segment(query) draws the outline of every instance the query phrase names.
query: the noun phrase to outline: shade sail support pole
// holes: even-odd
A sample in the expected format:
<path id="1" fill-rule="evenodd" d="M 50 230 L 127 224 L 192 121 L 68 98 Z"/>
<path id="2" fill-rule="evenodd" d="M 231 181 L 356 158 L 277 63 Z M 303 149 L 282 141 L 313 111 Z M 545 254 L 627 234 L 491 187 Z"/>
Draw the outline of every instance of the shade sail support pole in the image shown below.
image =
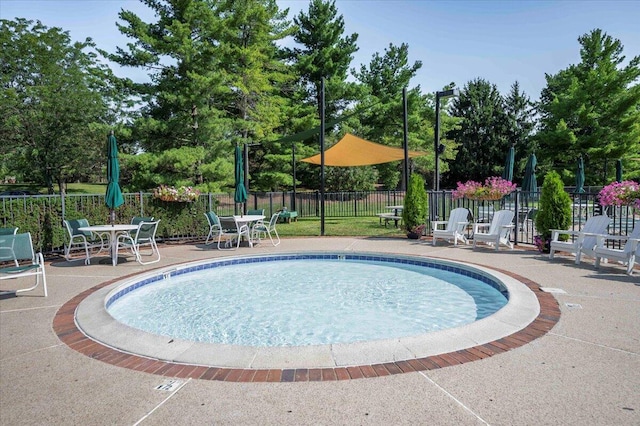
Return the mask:
<path id="1" fill-rule="evenodd" d="M 320 236 L 325 236 L 325 154 L 324 150 L 325 142 L 325 78 L 323 77 L 321 81 L 320 106 L 320 142 L 321 164 L 321 182 L 320 193 L 321 199 L 320 204 L 321 226 Z"/>
<path id="2" fill-rule="evenodd" d="M 296 162 L 295 158 L 296 152 L 296 146 L 294 141 L 292 144 L 292 163 L 293 185 L 293 197 L 291 203 L 291 209 L 292 211 L 296 211 Z"/>
<path id="3" fill-rule="evenodd" d="M 249 160 L 248 156 L 249 152 L 249 144 L 245 143 L 243 146 L 244 168 L 243 172 L 244 176 L 244 180 L 245 190 L 248 198 L 249 192 L 249 171 L 248 173 L 249 165 Z M 247 202 L 244 202 L 242 208 L 242 213 L 246 215 L 247 207 Z"/>
<path id="4" fill-rule="evenodd" d="M 434 183 L 433 188 L 436 192 L 439 191 L 439 143 L 440 121 L 440 92 L 436 92 L 435 119 L 434 144 L 435 167 L 434 174 Z"/>
<path id="5" fill-rule="evenodd" d="M 409 171 L 409 164 L 408 141 L 408 119 L 407 96 L 407 91 L 405 86 L 402 93 L 403 97 L 403 119 L 404 123 L 403 131 L 404 129 L 403 136 L 404 160 L 403 181 L 402 190 L 406 191 L 408 187 Z"/>

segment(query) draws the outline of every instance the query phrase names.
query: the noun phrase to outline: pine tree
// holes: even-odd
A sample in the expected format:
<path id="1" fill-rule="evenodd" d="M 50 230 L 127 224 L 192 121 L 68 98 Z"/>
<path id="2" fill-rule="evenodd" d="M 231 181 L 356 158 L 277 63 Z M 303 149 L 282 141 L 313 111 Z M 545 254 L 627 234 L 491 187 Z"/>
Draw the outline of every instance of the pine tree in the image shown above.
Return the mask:
<path id="1" fill-rule="evenodd" d="M 417 226 L 425 224 L 427 211 L 427 196 L 424 179 L 419 174 L 412 174 L 409 180 L 409 184 L 405 198 L 402 215 L 404 226 L 408 232 L 412 232 Z"/>
<path id="2" fill-rule="evenodd" d="M 535 118 L 535 110 L 533 104 L 525 93 L 521 91 L 519 83 L 516 81 L 511 87 L 509 93 L 505 99 L 505 110 L 507 115 L 508 125 L 508 132 L 507 136 L 509 145 L 514 146 L 515 150 L 515 165 L 514 176 L 522 177 L 525 164 L 527 159 L 531 153 L 535 153 L 536 149 L 535 144 L 532 143 L 531 136 L 536 123 Z"/>
<path id="3" fill-rule="evenodd" d="M 568 229 L 571 224 L 572 217 L 571 200 L 570 196 L 565 190 L 559 174 L 555 171 L 551 171 L 546 174 L 541 192 L 539 210 L 535 218 L 535 227 L 545 241 L 551 239 L 551 230 L 556 229 Z M 568 235 L 564 234 L 562 237 L 566 239 Z"/>
<path id="4" fill-rule="evenodd" d="M 347 83 L 348 71 L 354 54 L 358 49 L 356 42 L 359 35 L 355 34 L 344 36 L 344 19 L 338 13 L 334 0 L 327 1 L 319 0 L 310 0 L 308 12 L 301 12 L 293 19 L 298 28 L 293 38 L 300 46 L 289 50 L 289 56 L 302 80 L 302 86 L 307 96 L 308 101 L 318 107 L 318 118 L 319 110 L 322 78 L 326 78 L 325 103 L 325 109 L 327 117 L 334 117 L 355 97 L 355 88 L 353 84 Z"/>
<path id="5" fill-rule="evenodd" d="M 508 119 L 504 105 L 504 101 L 496 86 L 482 79 L 477 79 L 467 83 L 459 96 L 452 101 L 451 115 L 462 119 L 459 129 L 451 130 L 450 135 L 460 146 L 455 160 L 451 165 L 451 170 L 443 178 L 443 184 L 453 188 L 456 182 L 469 180 L 482 181 L 491 176 L 500 176 L 503 168 L 505 155 L 510 146 Z"/>
<path id="6" fill-rule="evenodd" d="M 565 183 L 572 182 L 575 169 L 575 158 L 582 155 L 586 158 L 585 171 L 587 185 L 604 184 L 612 181 L 615 171 L 613 165 L 615 160 L 635 158 L 640 150 L 640 86 L 638 82 L 640 75 L 640 56 L 633 57 L 624 65 L 623 47 L 620 41 L 597 29 L 579 37 L 581 62 L 570 66 L 554 75 L 546 75 L 547 87 L 543 89 L 540 102 L 541 128 L 536 138 L 540 146 L 541 170 L 558 170 L 565 178 Z M 635 161 L 628 161 L 629 173 L 636 173 L 639 168 Z"/>
<path id="7" fill-rule="evenodd" d="M 422 66 L 421 62 L 417 61 L 410 65 L 408 59 L 408 45 L 404 43 L 399 46 L 390 44 L 383 54 L 375 53 L 368 65 L 361 65 L 359 73 L 353 69 L 353 74 L 362 85 L 367 95 L 361 103 L 364 112 L 360 119 L 362 136 L 376 142 L 401 148 L 403 139 L 403 123 L 402 119 L 404 115 L 402 97 L 403 89 L 408 88 L 411 80 Z M 424 120 L 424 104 L 419 87 L 407 91 L 409 142 L 410 150 L 427 150 L 429 145 L 424 133 L 417 131 Z M 380 182 L 388 189 L 396 189 L 401 180 L 402 162 L 392 162 L 375 166 L 379 173 Z M 423 163 L 424 159 L 419 157 L 417 163 Z"/>

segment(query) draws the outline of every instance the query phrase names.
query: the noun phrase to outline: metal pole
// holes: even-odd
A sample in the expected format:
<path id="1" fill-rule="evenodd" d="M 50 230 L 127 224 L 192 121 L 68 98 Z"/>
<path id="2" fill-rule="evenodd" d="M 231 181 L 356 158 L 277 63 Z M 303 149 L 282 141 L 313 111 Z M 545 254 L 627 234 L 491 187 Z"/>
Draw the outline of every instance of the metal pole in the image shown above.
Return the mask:
<path id="1" fill-rule="evenodd" d="M 325 236 L 325 206 L 324 202 L 325 198 L 325 155 L 324 151 L 325 137 L 325 80 L 323 76 L 321 83 L 320 108 L 320 141 L 321 163 L 321 189 L 320 193 L 321 197 L 320 203 L 321 223 L 321 236 Z"/>
<path id="2" fill-rule="evenodd" d="M 440 92 L 436 92 L 436 102 L 435 111 L 436 119 L 435 123 L 434 142 L 435 165 L 434 180 L 434 190 L 439 192 L 439 148 L 440 114 Z"/>
<path id="3" fill-rule="evenodd" d="M 404 152 L 404 159 L 403 182 L 402 188 L 405 192 L 408 187 L 409 170 L 408 139 L 408 114 L 407 105 L 406 86 L 402 91 L 403 97 L 403 106 L 404 128 L 403 142 Z"/>
<path id="4" fill-rule="evenodd" d="M 294 211 L 296 210 L 296 166 L 295 161 L 296 147 L 295 143 L 296 142 L 292 143 L 292 159 L 293 181 L 293 197 L 291 205 L 291 210 Z"/>
<path id="5" fill-rule="evenodd" d="M 440 134 L 440 99 L 455 96 L 459 96 L 459 92 L 458 89 L 449 89 L 444 91 L 437 91 L 435 95 L 436 95 L 436 103 L 435 110 L 436 118 L 435 123 L 434 142 L 435 164 L 434 188 L 435 192 L 440 190 L 440 182 L 439 159 L 441 152 L 439 140 Z M 442 148 L 444 149 L 444 145 Z"/>
<path id="6" fill-rule="evenodd" d="M 249 185 L 248 174 L 249 176 L 248 170 L 249 166 L 248 161 L 248 156 L 249 146 L 246 142 L 243 147 L 244 167 L 244 182 L 245 188 L 247 195 L 247 199 L 249 196 Z M 242 207 L 243 209 L 243 214 L 246 214 L 247 208 L 247 203 L 245 202 Z"/>

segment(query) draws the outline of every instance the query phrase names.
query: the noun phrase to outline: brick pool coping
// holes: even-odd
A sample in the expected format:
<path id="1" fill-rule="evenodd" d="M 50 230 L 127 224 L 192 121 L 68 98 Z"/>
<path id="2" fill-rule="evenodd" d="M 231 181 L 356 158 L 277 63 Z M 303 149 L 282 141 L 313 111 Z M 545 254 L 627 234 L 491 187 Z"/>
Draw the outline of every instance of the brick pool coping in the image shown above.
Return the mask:
<path id="1" fill-rule="evenodd" d="M 75 313 L 78 306 L 84 299 L 96 291 L 114 283 L 139 274 L 137 273 L 107 281 L 80 293 L 67 302 L 57 311 L 53 321 L 53 328 L 58 338 L 70 348 L 84 355 L 118 367 L 169 377 L 234 382 L 301 382 L 346 380 L 379 377 L 418 371 L 432 370 L 476 361 L 520 347 L 544 335 L 553 328 L 560 318 L 560 310 L 556 299 L 550 294 L 542 291 L 539 284 L 522 276 L 496 268 L 489 268 L 514 278 L 529 288 L 535 294 L 540 306 L 540 311 L 536 318 L 524 328 L 512 334 L 490 342 L 460 350 L 426 357 L 374 364 L 329 368 L 255 369 L 205 366 L 164 361 L 117 350 L 92 339 L 79 330 L 75 321 Z"/>

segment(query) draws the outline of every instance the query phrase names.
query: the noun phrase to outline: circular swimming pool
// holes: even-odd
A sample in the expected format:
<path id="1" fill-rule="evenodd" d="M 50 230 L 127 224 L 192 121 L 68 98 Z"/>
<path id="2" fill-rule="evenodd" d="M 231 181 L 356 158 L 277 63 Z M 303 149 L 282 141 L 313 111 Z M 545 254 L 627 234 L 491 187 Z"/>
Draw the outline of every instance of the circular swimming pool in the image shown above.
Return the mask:
<path id="1" fill-rule="evenodd" d="M 446 267 L 433 261 L 417 260 L 407 263 L 393 257 L 333 254 L 313 256 L 250 258 L 240 263 L 212 262 L 206 268 L 178 274 L 164 274 L 161 280 L 139 287 L 129 285 L 116 291 L 106 302 L 108 312 L 117 320 L 132 327 L 158 335 L 200 342 L 255 346 L 296 346 L 347 343 L 412 336 L 465 325 L 493 314 L 507 303 L 507 291 L 500 282 L 466 269 Z"/>
<path id="2" fill-rule="evenodd" d="M 326 367 L 383 362 L 422 357 L 457 350 L 496 340 L 520 330 L 533 321 L 539 313 L 537 298 L 525 285 L 510 277 L 487 268 L 452 261 L 412 256 L 372 253 L 334 252 L 307 252 L 211 259 L 157 270 L 136 276 L 93 292 L 78 305 L 75 318 L 78 328 L 86 335 L 106 345 L 126 352 L 173 362 L 234 368 L 269 368 Z M 187 325 L 199 322 L 205 326 L 189 327 L 187 335 L 125 324 L 114 319 L 108 310 L 118 311 L 118 304 L 148 292 L 150 296 L 142 305 L 123 309 L 144 322 L 169 324 L 170 330 L 179 317 L 187 318 Z M 305 318 L 323 317 L 323 326 L 285 324 L 281 318 L 261 317 L 251 322 L 264 309 L 246 303 L 249 294 L 289 321 L 295 309 Z M 163 307 L 172 299 L 177 299 L 182 313 L 170 318 L 141 307 L 147 303 Z M 440 309 L 460 323 L 449 324 L 445 321 L 430 325 L 431 319 L 414 318 L 421 310 L 436 314 Z M 335 337 L 336 330 L 326 332 L 326 323 L 334 323 L 348 329 L 362 325 L 360 332 L 349 331 L 347 338 Z M 231 324 L 212 339 L 194 336 L 202 331 L 217 328 L 218 321 Z M 319 271 L 327 283 L 320 296 L 317 284 L 309 285 L 312 270 Z M 442 301 L 434 302 L 429 300 L 446 289 L 455 299 L 447 308 Z M 211 300 L 198 291 L 210 286 L 223 290 Z M 270 284 L 257 291 L 255 283 L 260 275 L 270 277 Z M 363 282 L 336 287 L 336 283 L 345 280 L 344 273 L 351 279 L 356 277 Z M 279 292 L 280 286 L 288 291 L 291 286 L 299 287 L 297 296 Z M 239 326 L 235 313 L 244 309 L 243 317 L 248 323 Z M 187 291 L 162 293 L 168 288 L 192 287 Z M 302 335 L 302 340 L 283 341 L 281 336 Z M 260 331 L 245 342 L 241 337 L 253 330 Z M 239 283 L 229 279 L 230 271 L 240 274 Z M 209 276 L 201 283 L 191 282 L 194 276 Z M 318 310 L 323 304 L 335 309 L 321 314 Z M 302 271 L 294 270 L 290 276 L 282 273 L 303 264 Z M 342 318 L 343 312 L 355 312 L 356 316 L 349 319 Z M 304 340 L 317 334 L 323 335 L 322 340 Z M 391 314 L 383 319 L 380 312 L 390 308 Z M 302 309 L 297 297 L 309 299 Z M 273 333 L 272 320 L 283 333 Z M 483 304 L 483 299 L 492 299 L 490 308 Z M 199 307 L 193 302 L 199 299 L 206 302 Z M 404 329 L 405 322 L 418 327 Z M 376 268 L 384 268 L 386 277 Z M 359 306 L 363 300 L 372 303 Z"/>

